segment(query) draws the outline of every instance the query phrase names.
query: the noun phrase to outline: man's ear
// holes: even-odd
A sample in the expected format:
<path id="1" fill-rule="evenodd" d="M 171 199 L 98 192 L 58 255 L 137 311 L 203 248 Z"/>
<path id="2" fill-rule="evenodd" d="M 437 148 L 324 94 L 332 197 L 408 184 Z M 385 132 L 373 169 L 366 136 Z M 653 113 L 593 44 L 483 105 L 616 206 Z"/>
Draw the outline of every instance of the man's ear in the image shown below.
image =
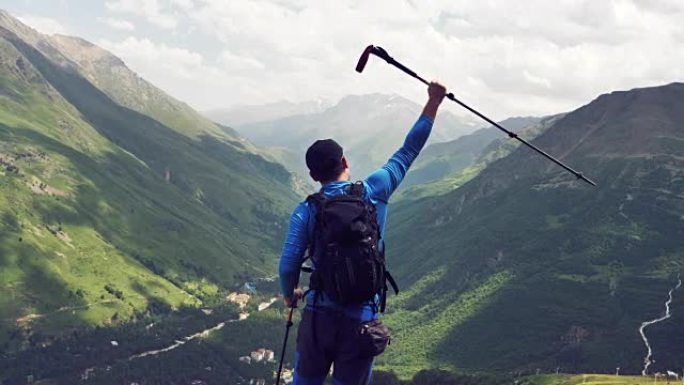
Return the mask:
<path id="1" fill-rule="evenodd" d="M 342 160 L 342 164 L 344 169 L 349 169 L 349 163 L 346 157 L 344 155 L 341 160 Z"/>

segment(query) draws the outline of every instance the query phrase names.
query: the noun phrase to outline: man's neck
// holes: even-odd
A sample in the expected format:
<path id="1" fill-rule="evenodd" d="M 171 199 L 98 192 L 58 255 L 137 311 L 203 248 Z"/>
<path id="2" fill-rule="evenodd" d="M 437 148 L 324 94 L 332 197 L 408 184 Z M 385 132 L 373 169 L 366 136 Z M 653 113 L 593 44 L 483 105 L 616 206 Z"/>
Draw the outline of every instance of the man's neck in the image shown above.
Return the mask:
<path id="1" fill-rule="evenodd" d="M 326 182 L 325 183 L 321 182 L 321 187 L 324 187 L 328 185 L 333 183 L 344 182 L 348 182 L 349 180 L 349 178 L 340 178 L 338 179 Z"/>

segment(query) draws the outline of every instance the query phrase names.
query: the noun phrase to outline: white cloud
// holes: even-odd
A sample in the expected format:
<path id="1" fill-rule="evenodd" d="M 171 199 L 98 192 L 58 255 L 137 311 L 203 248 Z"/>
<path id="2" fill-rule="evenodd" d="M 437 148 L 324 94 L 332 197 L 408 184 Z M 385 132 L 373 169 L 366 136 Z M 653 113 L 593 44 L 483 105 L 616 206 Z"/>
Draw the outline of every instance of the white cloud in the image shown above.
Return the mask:
<path id="1" fill-rule="evenodd" d="M 247 78 L 256 79 L 252 74 L 246 76 L 244 71 L 259 70 L 262 64 L 249 58 L 235 56 L 226 51 L 222 55 L 217 65 L 209 64 L 201 54 L 184 48 L 174 47 L 161 43 L 156 43 L 148 39 L 129 37 L 118 43 L 107 40 L 99 40 L 98 44 L 124 60 L 127 65 L 149 81 L 180 99 L 190 102 L 197 106 L 206 106 L 227 105 L 221 101 L 229 101 L 229 105 L 239 95 L 247 100 L 254 100 L 260 97 L 265 86 L 258 81 L 243 81 Z"/>
<path id="2" fill-rule="evenodd" d="M 256 69 L 257 70 L 265 70 L 265 65 L 261 62 L 251 57 L 240 56 L 234 54 L 229 51 L 223 51 L 221 55 L 219 60 L 222 65 L 222 68 L 227 71 L 247 71 Z"/>
<path id="3" fill-rule="evenodd" d="M 21 22 L 28 25 L 33 28 L 39 32 L 50 35 L 55 34 L 67 34 L 70 30 L 54 19 L 46 17 L 31 15 L 24 15 L 17 17 Z"/>
<path id="4" fill-rule="evenodd" d="M 127 20 L 108 17 L 98 17 L 97 20 L 105 24 L 114 29 L 126 31 L 131 31 L 135 30 L 135 25 L 131 22 Z"/>
<path id="5" fill-rule="evenodd" d="M 139 39 L 135 37 L 129 37 L 117 43 L 102 39 L 98 44 L 120 57 L 131 67 L 140 72 L 154 82 L 168 83 L 185 79 L 194 79 L 199 76 L 210 74 L 205 72 L 209 69 L 204 62 L 204 58 L 198 53 L 181 48 L 168 46 L 164 44 L 156 44 L 148 39 Z"/>
<path id="6" fill-rule="evenodd" d="M 684 25 L 680 21 L 684 15 L 684 3 L 674 0 L 655 2 L 643 0 L 573 0 L 516 2 L 501 0 L 482 2 L 442 0 L 408 1 L 383 0 L 309 1 L 260 0 L 244 1 L 206 0 L 170 0 L 164 3 L 153 0 L 115 0 L 106 3 L 108 11 L 141 15 L 154 24 L 168 15 L 173 20 L 166 27 L 187 26 L 185 33 L 168 35 L 164 45 L 145 39 L 129 39 L 115 44 L 119 54 L 138 72 L 199 108 L 217 107 L 237 103 L 262 103 L 282 99 L 297 101 L 320 98 L 335 99 L 350 93 L 395 92 L 420 102 L 424 97 L 424 88 L 376 58 L 372 59 L 363 75 L 352 70 L 363 47 L 370 43 L 382 45 L 395 57 L 428 78 L 438 78 L 466 102 L 496 118 L 504 118 L 511 115 L 546 114 L 569 110 L 587 102 L 601 93 L 680 80 L 684 77 Z M 191 47 L 203 54 L 175 46 Z"/>
<path id="7" fill-rule="evenodd" d="M 195 1 L 193 0 L 171 0 L 171 3 L 176 6 L 177 6 L 183 10 L 188 11 L 194 8 L 195 6 Z"/>
<path id="8" fill-rule="evenodd" d="M 142 16 L 150 23 L 160 28 L 167 29 L 175 29 L 178 24 L 178 19 L 176 15 L 166 11 L 157 0 L 112 0 L 105 3 L 107 10 L 117 13 L 128 13 Z M 187 1 L 175 0 L 178 5 L 183 5 L 187 6 L 191 5 Z"/>

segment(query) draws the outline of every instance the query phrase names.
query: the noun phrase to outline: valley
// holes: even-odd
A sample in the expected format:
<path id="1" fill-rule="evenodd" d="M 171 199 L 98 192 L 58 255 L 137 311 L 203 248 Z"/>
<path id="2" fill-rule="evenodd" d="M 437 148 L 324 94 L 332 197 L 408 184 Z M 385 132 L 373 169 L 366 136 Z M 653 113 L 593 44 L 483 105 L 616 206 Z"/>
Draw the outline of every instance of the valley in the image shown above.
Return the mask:
<path id="1" fill-rule="evenodd" d="M 347 95 L 338 101 L 284 102 L 209 112 L 216 123 L 141 77 L 111 52 L 78 37 L 40 34 L 5 11 L 0 11 L 0 384 L 246 384 L 273 380 L 286 320 L 276 272 L 291 209 L 316 187 L 307 183 L 302 153 L 316 137 L 336 137 L 348 149 L 353 175 L 361 177 L 380 166 L 399 144 L 419 113 L 421 106 L 397 94 Z M 401 289 L 399 296 L 390 296 L 384 320 L 394 335 L 389 349 L 375 361 L 374 385 L 442 384 L 503 385 L 647 384 L 674 381 L 684 366 L 684 294 L 681 289 L 684 259 L 684 83 L 674 83 L 602 94 L 574 110 L 543 117 L 512 117 L 501 123 L 598 182 L 596 189 L 577 181 L 534 153 L 468 117 L 439 113 L 430 141 L 392 201 L 386 238 L 388 264 Z M 284 367 L 293 369 L 297 327 L 293 327 Z"/>
<path id="2" fill-rule="evenodd" d="M 160 306 L 170 309 L 221 304 L 223 295 L 233 286 L 251 278 L 271 274 L 276 263 L 282 221 L 297 198 L 292 177 L 281 165 L 268 161 L 250 143 L 222 129 L 137 76 L 110 54 L 78 39 L 46 37 L 25 26 L 5 12 L 0 13 L 0 83 L 4 97 L 0 101 L 0 157 L 4 165 L 0 180 L 0 320 L 0 347 L 8 353 L 45 339 L 59 338 L 82 328 L 120 326 L 140 318 L 146 311 Z M 131 82 L 105 82 L 111 74 Z M 100 88 L 86 80 L 85 76 L 101 79 Z M 133 92 L 114 87 L 125 83 Z M 17 324 L 11 320 L 30 321 Z"/>

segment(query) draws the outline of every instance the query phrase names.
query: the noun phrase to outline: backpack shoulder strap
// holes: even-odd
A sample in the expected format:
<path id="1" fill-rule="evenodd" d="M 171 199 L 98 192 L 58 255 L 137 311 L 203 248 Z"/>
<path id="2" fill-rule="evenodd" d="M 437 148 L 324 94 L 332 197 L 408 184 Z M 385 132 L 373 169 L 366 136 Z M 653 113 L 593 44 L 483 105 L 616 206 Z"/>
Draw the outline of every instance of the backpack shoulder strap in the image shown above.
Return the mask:
<path id="1" fill-rule="evenodd" d="M 387 282 L 389 282 L 396 295 L 400 294 L 399 293 L 399 289 L 397 284 L 395 280 L 389 272 L 390 271 L 385 271 L 385 274 Z"/>
<path id="2" fill-rule="evenodd" d="M 308 196 L 306 199 L 306 203 L 311 203 L 315 208 L 316 213 L 315 214 L 316 217 L 315 220 L 318 221 L 323 206 L 328 199 L 322 192 L 318 192 Z M 313 263 L 313 256 L 315 252 L 315 248 L 320 229 L 317 224 L 314 228 L 313 239 L 310 240 L 307 249 L 307 255 L 302 262 L 302 264 L 307 260 L 311 260 Z M 306 272 L 313 273 L 313 269 L 302 267 L 302 270 Z"/>
<path id="3" fill-rule="evenodd" d="M 399 293 L 399 288 L 394 279 L 388 271 L 385 271 L 385 280 L 381 294 L 380 312 L 384 314 L 386 307 L 388 287 L 387 284 L 389 282 L 396 295 L 400 294 Z"/>
<path id="4" fill-rule="evenodd" d="M 327 200 L 326 196 L 322 193 L 321 192 L 317 192 L 308 196 L 306 199 L 306 202 L 310 202 L 314 204 L 317 209 Z"/>
<path id="5" fill-rule="evenodd" d="M 355 182 L 349 186 L 349 194 L 352 196 L 359 198 L 363 198 L 365 188 L 363 182 L 361 181 L 357 181 Z"/>

